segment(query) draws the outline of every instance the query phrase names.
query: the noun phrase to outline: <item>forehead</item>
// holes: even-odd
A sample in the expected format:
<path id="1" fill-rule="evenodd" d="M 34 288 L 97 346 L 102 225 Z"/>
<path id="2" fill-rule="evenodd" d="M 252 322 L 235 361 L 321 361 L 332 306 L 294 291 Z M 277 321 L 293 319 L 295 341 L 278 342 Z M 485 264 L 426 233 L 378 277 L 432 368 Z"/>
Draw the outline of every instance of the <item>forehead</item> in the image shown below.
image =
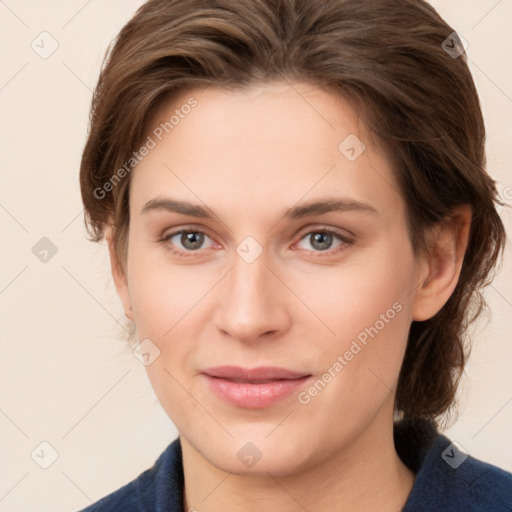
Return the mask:
<path id="1" fill-rule="evenodd" d="M 362 138 L 368 138 L 369 134 L 348 101 L 343 98 L 307 82 L 265 82 L 234 89 L 212 86 L 199 90 L 182 93 L 161 107 L 150 124 L 155 127 L 170 120 L 173 113 L 178 114 L 183 110 L 190 113 L 181 116 L 179 121 L 171 130 L 176 137 L 179 131 L 184 137 L 194 131 L 198 139 L 202 134 L 214 139 L 219 150 L 259 145 L 282 144 L 283 150 L 300 145 L 303 151 L 313 151 L 318 159 L 323 156 L 317 152 L 320 147 L 326 148 L 329 143 L 336 152 L 338 139 L 347 130 L 358 135 Z M 192 98 L 198 103 L 192 110 L 185 107 Z M 333 155 L 325 155 L 325 159 L 329 159 Z"/>
<path id="2" fill-rule="evenodd" d="M 273 82 L 237 89 L 214 87 L 182 93 L 161 107 L 150 123 L 148 134 L 156 145 L 134 170 L 132 186 L 134 206 L 138 207 L 158 194 L 168 192 L 189 199 L 205 198 L 225 204 L 228 196 L 230 204 L 239 211 L 258 207 L 268 209 L 269 204 L 295 203 L 303 197 L 324 196 L 335 192 L 382 207 L 401 200 L 389 159 L 375 143 L 368 129 L 347 100 L 307 83 Z"/>

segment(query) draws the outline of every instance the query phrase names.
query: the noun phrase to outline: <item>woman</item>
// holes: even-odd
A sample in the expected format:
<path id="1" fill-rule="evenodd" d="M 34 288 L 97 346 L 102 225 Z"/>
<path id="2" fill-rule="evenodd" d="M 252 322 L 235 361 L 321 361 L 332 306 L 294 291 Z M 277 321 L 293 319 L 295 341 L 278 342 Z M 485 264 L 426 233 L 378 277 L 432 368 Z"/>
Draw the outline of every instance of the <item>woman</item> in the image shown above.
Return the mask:
<path id="1" fill-rule="evenodd" d="M 108 240 L 114 282 L 134 334 L 132 341 L 160 402 L 180 433 L 152 467 L 130 483 L 86 509 L 136 511 L 304 510 L 399 511 L 512 510 L 512 474 L 467 456 L 437 430 L 451 407 L 467 354 L 466 330 L 485 304 L 479 292 L 495 268 L 505 241 L 494 182 L 484 169 L 484 127 L 477 93 L 465 60 L 464 41 L 422 0 L 237 0 L 149 0 L 122 30 L 110 52 L 94 95 L 90 130 L 81 165 L 82 194 L 92 240 Z"/>

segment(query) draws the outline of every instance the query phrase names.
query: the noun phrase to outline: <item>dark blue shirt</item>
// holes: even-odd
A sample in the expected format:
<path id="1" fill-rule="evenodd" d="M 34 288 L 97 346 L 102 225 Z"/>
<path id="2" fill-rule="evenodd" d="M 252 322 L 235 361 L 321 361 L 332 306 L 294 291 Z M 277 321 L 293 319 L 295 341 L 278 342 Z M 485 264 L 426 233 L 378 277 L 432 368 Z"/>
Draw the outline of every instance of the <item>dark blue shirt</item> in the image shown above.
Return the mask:
<path id="1" fill-rule="evenodd" d="M 394 434 L 396 450 L 403 461 L 416 475 L 415 483 L 402 512 L 512 512 L 512 474 L 467 455 L 436 430 L 433 424 L 425 421 L 403 421 L 395 424 Z M 186 512 L 183 507 L 183 486 L 184 482 L 181 447 L 179 438 L 172 442 L 160 456 L 152 467 L 139 475 L 136 479 L 83 510 L 80 512 Z"/>

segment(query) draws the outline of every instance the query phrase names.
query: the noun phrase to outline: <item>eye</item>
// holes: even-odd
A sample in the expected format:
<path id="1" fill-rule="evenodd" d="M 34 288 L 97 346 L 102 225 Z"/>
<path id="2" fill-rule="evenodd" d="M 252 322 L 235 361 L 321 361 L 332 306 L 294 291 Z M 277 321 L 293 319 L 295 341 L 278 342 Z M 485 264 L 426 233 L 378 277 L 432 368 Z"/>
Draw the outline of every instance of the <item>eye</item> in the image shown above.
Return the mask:
<path id="1" fill-rule="evenodd" d="M 311 252 L 320 253 L 324 252 L 330 255 L 344 249 L 347 245 L 351 245 L 353 242 L 346 237 L 334 231 L 326 229 L 320 229 L 322 230 L 311 231 L 304 236 L 299 243 L 305 241 L 309 243 L 312 249 L 301 247 L 304 249 Z M 334 249 L 332 249 L 333 245 L 337 240 L 338 244 L 334 245 Z"/>
<path id="2" fill-rule="evenodd" d="M 184 256 L 188 256 L 188 253 L 198 252 L 201 249 L 210 248 L 208 247 L 203 247 L 205 240 L 211 238 L 202 231 L 197 229 L 182 229 L 165 235 L 160 241 L 168 246 L 168 247 L 173 253 Z"/>

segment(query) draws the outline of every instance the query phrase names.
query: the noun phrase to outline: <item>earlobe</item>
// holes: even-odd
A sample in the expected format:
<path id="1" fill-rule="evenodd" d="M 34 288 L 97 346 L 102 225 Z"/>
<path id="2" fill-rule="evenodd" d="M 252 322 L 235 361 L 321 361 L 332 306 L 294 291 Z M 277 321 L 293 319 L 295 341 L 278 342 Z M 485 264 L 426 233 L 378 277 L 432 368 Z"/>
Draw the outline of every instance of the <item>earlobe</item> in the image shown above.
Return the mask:
<path id="1" fill-rule="evenodd" d="M 113 237 L 113 229 L 111 225 L 105 229 L 105 238 L 107 241 L 110 259 L 111 269 L 113 280 L 119 297 L 122 303 L 125 315 L 130 321 L 133 321 L 133 316 L 128 285 L 127 276 L 120 263 L 117 253 L 114 246 Z"/>
<path id="2" fill-rule="evenodd" d="M 460 205 L 454 209 L 451 215 L 444 222 L 437 225 L 429 234 L 429 254 L 427 264 L 424 268 L 429 268 L 419 276 L 418 286 L 413 307 L 413 320 L 418 321 L 428 320 L 437 314 L 449 299 L 456 287 L 460 274 L 465 253 L 468 245 L 472 213 L 470 205 Z"/>

